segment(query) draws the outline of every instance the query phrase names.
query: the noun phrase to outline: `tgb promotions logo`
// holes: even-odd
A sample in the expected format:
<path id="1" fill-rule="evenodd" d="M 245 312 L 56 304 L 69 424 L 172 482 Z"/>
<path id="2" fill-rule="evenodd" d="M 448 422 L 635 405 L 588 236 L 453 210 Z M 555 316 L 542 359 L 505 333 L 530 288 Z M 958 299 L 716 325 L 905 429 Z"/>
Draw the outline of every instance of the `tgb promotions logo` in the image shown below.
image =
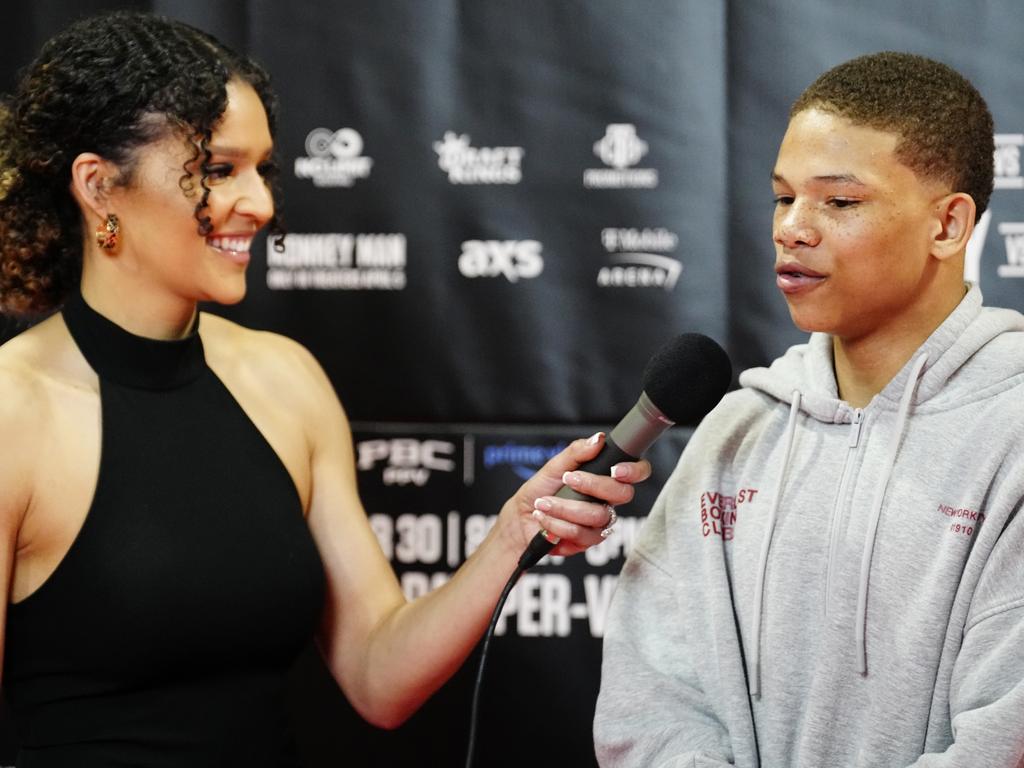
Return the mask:
<path id="1" fill-rule="evenodd" d="M 475 147 L 471 146 L 469 134 L 458 135 L 451 131 L 446 131 L 442 141 L 434 142 L 433 147 L 438 156 L 438 166 L 447 173 L 450 184 L 518 184 L 522 178 L 522 161 L 525 150 L 520 146 Z"/>
<path id="2" fill-rule="evenodd" d="M 363 179 L 369 176 L 373 162 L 372 158 L 361 155 L 364 146 L 362 136 L 354 129 L 345 127 L 334 131 L 324 128 L 316 128 L 309 133 L 305 142 L 307 157 L 297 157 L 294 164 L 294 171 L 297 178 L 304 179 L 311 179 L 316 187 L 351 187 L 357 179 Z"/>
<path id="3" fill-rule="evenodd" d="M 456 462 L 451 458 L 456 452 L 456 445 L 451 442 L 433 439 L 421 440 L 413 438 L 394 438 L 364 440 L 357 443 L 357 467 L 362 472 L 374 471 L 382 466 L 382 484 L 389 486 L 425 486 L 433 472 L 452 473 L 456 468 Z"/>
<path id="4" fill-rule="evenodd" d="M 470 240 L 462 243 L 462 250 L 458 262 L 459 273 L 468 278 L 493 277 L 504 277 L 510 282 L 514 283 L 521 279 L 536 278 L 543 270 L 542 244 L 535 240 Z"/>
<path id="5" fill-rule="evenodd" d="M 673 252 L 678 244 L 678 235 L 664 228 L 606 228 L 601 231 L 602 242 L 613 263 L 600 269 L 597 276 L 597 283 L 599 287 L 658 288 L 671 292 L 683 270 L 683 265 L 676 259 L 666 254 Z"/>
<path id="6" fill-rule="evenodd" d="M 658 170 L 651 168 L 632 168 L 648 153 L 649 145 L 638 137 L 635 125 L 627 123 L 608 124 L 604 137 L 593 145 L 594 154 L 609 167 L 585 169 L 583 176 L 583 185 L 588 188 L 653 188 L 658 186 Z"/>

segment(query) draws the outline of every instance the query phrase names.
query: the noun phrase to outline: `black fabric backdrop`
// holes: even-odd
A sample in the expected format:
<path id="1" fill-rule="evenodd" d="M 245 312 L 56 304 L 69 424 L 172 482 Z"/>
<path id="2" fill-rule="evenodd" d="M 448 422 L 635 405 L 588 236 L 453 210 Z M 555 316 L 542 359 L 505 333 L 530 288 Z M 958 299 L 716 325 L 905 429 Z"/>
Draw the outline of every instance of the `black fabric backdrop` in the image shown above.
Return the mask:
<path id="1" fill-rule="evenodd" d="M 260 59 L 272 73 L 283 104 L 277 146 L 284 171 L 282 208 L 292 234 L 281 256 L 260 246 L 250 269 L 250 296 L 236 308 L 213 308 L 241 322 L 286 333 L 305 343 L 324 365 L 356 426 L 361 455 L 360 484 L 369 513 L 410 595 L 453 568 L 478 530 L 537 458 L 567 439 L 611 423 L 636 399 L 642 365 L 662 342 L 683 330 L 707 333 L 727 347 L 737 369 L 766 363 L 800 339 L 773 284 L 769 174 L 791 100 L 821 71 L 854 55 L 889 48 L 938 57 L 966 73 L 986 95 L 995 117 L 997 190 L 972 244 L 967 270 L 991 304 L 1024 309 L 1024 179 L 1020 167 L 1024 112 L 1020 91 L 1024 19 L 1017 0 L 926 2 L 799 0 L 777 1 L 617 0 L 349 0 L 112 3 L 53 1 L 4 4 L 0 84 L 6 92 L 44 39 L 79 15 L 114 6 L 153 10 L 194 23 Z M 480 765 L 593 765 L 589 728 L 598 677 L 601 607 L 630 540 L 625 533 L 601 554 L 537 568 L 497 644 L 487 680 Z M 292 702 L 307 765 L 459 765 L 468 721 L 469 664 L 418 716 L 392 734 L 359 723 L 310 651 L 296 668 Z M 631 511 L 641 516 L 685 442 L 687 430 L 677 430 L 653 455 L 658 473 Z M 23 327 L 7 319 L 0 338 Z M 14 753 L 9 734 L 0 761 Z"/>

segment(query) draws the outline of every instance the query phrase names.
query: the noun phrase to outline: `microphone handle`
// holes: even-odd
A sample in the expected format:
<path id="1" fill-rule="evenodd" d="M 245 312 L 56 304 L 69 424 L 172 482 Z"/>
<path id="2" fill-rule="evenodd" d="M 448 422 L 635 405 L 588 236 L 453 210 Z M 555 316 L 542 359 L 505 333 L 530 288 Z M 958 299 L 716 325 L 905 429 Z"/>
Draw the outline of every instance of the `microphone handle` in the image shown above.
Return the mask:
<path id="1" fill-rule="evenodd" d="M 614 440 L 611 434 L 606 440 L 602 451 L 593 459 L 580 466 L 579 470 L 587 471 L 596 474 L 609 474 L 612 466 L 623 461 L 635 461 L 638 457 L 625 452 Z M 535 565 L 558 543 L 558 539 L 550 541 L 543 530 L 537 533 L 521 556 L 519 562 L 520 568 L 524 571 Z M 561 498 L 605 503 L 601 500 L 578 492 L 564 485 L 554 496 Z"/>

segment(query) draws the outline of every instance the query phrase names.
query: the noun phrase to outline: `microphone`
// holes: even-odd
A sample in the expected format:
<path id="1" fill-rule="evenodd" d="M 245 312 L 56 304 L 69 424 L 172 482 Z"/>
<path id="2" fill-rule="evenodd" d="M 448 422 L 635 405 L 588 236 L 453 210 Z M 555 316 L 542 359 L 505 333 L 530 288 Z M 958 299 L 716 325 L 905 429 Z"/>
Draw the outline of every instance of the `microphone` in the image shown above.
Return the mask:
<path id="1" fill-rule="evenodd" d="M 676 423 L 693 423 L 703 418 L 723 397 L 731 381 L 732 367 L 726 352 L 713 340 L 701 334 L 688 333 L 679 335 L 659 349 L 648 361 L 643 374 L 643 389 L 637 402 L 610 432 L 600 453 L 578 469 L 598 474 L 608 474 L 612 466 L 622 461 L 632 461 L 640 458 L 661 434 Z M 532 567 L 558 543 L 558 538 L 551 542 L 541 530 L 534 537 L 519 559 L 522 571 Z M 603 502 L 564 486 L 554 495 L 561 498 Z"/>

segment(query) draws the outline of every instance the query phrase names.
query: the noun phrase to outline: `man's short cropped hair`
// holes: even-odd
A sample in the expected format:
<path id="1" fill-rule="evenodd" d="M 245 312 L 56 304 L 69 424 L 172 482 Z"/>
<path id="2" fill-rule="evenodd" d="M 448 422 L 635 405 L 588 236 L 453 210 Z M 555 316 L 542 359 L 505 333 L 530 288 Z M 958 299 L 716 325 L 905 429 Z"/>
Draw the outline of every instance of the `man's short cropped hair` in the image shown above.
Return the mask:
<path id="1" fill-rule="evenodd" d="M 940 181 L 948 185 L 951 191 L 969 193 L 976 205 L 978 218 L 986 210 L 993 187 L 994 165 L 994 132 L 992 116 L 982 96 L 966 78 L 949 66 L 922 56 L 897 52 L 881 52 L 856 58 L 826 71 L 804 91 L 791 108 L 790 117 L 813 107 L 848 119 L 853 123 L 895 133 L 901 137 L 896 148 L 897 158 L 922 178 Z"/>

